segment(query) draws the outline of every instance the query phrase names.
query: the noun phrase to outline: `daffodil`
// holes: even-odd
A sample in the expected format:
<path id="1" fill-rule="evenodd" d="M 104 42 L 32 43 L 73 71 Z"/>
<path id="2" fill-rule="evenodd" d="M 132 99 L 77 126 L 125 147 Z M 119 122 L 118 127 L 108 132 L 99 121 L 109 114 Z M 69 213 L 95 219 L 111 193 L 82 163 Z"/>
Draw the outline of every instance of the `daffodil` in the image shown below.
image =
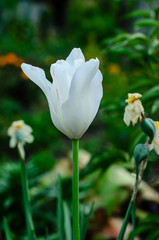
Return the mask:
<path id="1" fill-rule="evenodd" d="M 17 120 L 19 121 L 14 121 L 8 129 L 8 135 L 10 136 L 10 140 L 9 145 L 11 148 L 17 147 L 15 146 L 18 145 L 18 147 L 23 158 L 25 157 L 24 146 L 25 143 L 32 143 L 34 139 L 34 138 L 31 133 L 32 133 L 32 128 L 28 125 L 25 124 L 23 120 Z"/>
<path id="2" fill-rule="evenodd" d="M 141 94 L 137 93 L 132 93 L 134 94 L 129 93 L 128 95 L 128 99 L 125 101 L 129 104 L 125 107 L 124 117 L 124 121 L 128 127 L 132 121 L 133 126 L 134 125 L 139 121 L 137 120 L 141 121 L 142 119 L 142 113 L 144 116 L 144 109 L 140 100 L 140 99 L 142 96 Z"/>
<path id="3" fill-rule="evenodd" d="M 102 75 L 99 69 L 99 61 L 97 58 L 86 61 L 82 52 L 80 48 L 74 48 L 66 59 L 67 60 L 59 60 L 55 63 L 51 65 L 50 72 L 53 79 L 53 83 L 47 80 L 45 74 L 43 70 L 37 67 L 24 63 L 21 65 L 22 69 L 27 76 L 29 78 L 42 89 L 47 98 L 50 110 L 52 120 L 57 129 L 59 130 L 71 139 L 79 139 L 86 131 L 96 115 L 98 110 L 101 99 L 103 94 L 102 81 Z"/>
<path id="4" fill-rule="evenodd" d="M 154 150 L 159 156 L 159 122 L 157 121 L 155 122 L 154 122 L 156 129 L 154 137 L 150 146 L 150 150 L 154 149 Z"/>

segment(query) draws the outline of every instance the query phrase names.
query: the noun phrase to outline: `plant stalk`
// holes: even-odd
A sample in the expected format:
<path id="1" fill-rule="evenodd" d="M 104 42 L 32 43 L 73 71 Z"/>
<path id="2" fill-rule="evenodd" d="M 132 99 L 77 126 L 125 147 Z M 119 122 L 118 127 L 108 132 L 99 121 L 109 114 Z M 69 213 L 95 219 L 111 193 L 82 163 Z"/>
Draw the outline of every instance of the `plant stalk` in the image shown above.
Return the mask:
<path id="1" fill-rule="evenodd" d="M 73 203 L 73 240 L 80 240 L 80 236 L 79 219 L 79 155 L 79 140 L 72 140 L 73 159 L 73 181 L 72 185 Z"/>
<path id="2" fill-rule="evenodd" d="M 29 240 L 34 240 L 38 239 L 36 237 L 35 230 L 32 217 L 30 204 L 29 193 L 28 182 L 26 169 L 24 159 L 19 151 L 20 160 L 20 164 L 21 168 L 20 167 L 21 175 L 22 188 L 23 196 L 24 206 L 25 216 L 27 227 L 27 229 Z"/>

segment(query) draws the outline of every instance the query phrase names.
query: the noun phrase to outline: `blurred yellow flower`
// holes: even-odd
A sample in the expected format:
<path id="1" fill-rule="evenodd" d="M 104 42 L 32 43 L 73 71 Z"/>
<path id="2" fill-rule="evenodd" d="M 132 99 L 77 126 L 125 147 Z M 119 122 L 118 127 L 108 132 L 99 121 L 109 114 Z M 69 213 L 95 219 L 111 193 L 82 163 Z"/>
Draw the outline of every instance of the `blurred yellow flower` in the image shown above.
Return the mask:
<path id="1" fill-rule="evenodd" d="M 138 120 L 141 121 L 142 119 L 142 114 L 144 114 L 144 109 L 140 100 L 139 100 L 142 96 L 141 94 L 137 93 L 130 94 L 130 92 L 128 95 L 128 99 L 126 101 L 128 104 L 125 109 L 124 116 L 124 121 L 128 127 L 129 126 L 131 121 L 134 126 L 136 124 Z"/>
<path id="2" fill-rule="evenodd" d="M 109 74 L 114 75 L 118 75 L 121 71 L 120 66 L 117 64 L 113 63 L 111 64 L 110 64 L 108 68 Z"/>
<path id="3" fill-rule="evenodd" d="M 22 63 L 24 60 L 16 55 L 15 53 L 9 53 L 5 55 L 1 55 L 0 58 L 0 66 L 3 67 L 7 65 L 13 65 L 17 67 L 20 67 Z"/>
<path id="4" fill-rule="evenodd" d="M 14 121 L 8 129 L 8 135 L 10 136 L 10 140 L 9 145 L 11 148 L 17 147 L 15 146 L 18 145 L 19 150 L 24 160 L 25 157 L 25 154 L 24 147 L 23 147 L 25 143 L 32 143 L 34 139 L 33 135 L 31 134 L 32 132 L 32 128 L 28 125 L 25 124 L 23 120 L 17 120 L 19 121 Z"/>
<path id="5" fill-rule="evenodd" d="M 158 121 L 153 123 L 155 123 L 156 130 L 155 135 L 150 146 L 151 151 L 153 148 L 155 152 L 159 155 L 159 122 Z"/>

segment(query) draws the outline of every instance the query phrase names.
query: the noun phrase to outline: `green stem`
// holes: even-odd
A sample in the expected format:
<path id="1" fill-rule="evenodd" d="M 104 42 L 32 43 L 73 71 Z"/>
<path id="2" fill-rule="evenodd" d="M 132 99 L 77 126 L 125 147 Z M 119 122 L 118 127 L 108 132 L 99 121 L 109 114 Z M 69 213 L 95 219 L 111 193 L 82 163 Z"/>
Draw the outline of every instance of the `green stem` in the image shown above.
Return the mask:
<path id="1" fill-rule="evenodd" d="M 79 165 L 78 161 L 79 145 L 79 140 L 72 140 L 73 158 L 73 182 L 72 186 L 73 200 L 73 240 L 80 240 L 80 236 L 79 219 Z"/>
<path id="2" fill-rule="evenodd" d="M 26 222 L 27 226 L 27 230 L 29 238 L 29 240 L 36 240 L 36 237 L 35 230 L 32 218 L 31 209 L 30 205 L 29 192 L 27 176 L 25 164 L 24 160 L 19 152 L 20 157 L 21 173 L 22 190 L 23 194 L 24 207 L 25 213 Z"/>
<path id="3" fill-rule="evenodd" d="M 123 240 L 123 239 L 125 232 L 129 219 L 131 212 L 132 207 L 134 203 L 131 198 L 126 214 L 125 215 L 125 216 L 122 227 L 121 229 L 118 237 L 117 240 Z"/>

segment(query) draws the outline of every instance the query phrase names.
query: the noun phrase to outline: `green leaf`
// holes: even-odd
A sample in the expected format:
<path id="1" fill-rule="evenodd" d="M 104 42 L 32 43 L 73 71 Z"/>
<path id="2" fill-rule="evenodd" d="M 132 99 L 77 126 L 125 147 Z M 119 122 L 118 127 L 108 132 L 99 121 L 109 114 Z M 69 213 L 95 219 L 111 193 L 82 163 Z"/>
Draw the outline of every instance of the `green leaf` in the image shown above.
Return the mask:
<path id="1" fill-rule="evenodd" d="M 129 41 L 137 40 L 141 40 L 147 42 L 148 44 L 149 41 L 146 35 L 142 33 L 135 33 L 129 36 Z"/>
<path id="2" fill-rule="evenodd" d="M 6 240 L 12 240 L 10 229 L 8 223 L 7 218 L 4 217 L 3 220 L 3 227 L 5 234 Z"/>
<path id="3" fill-rule="evenodd" d="M 157 99 L 152 106 L 151 111 L 152 114 L 156 113 L 159 109 L 159 99 Z"/>
<path id="4" fill-rule="evenodd" d="M 156 48 L 157 48 L 158 51 L 159 44 L 159 40 L 157 39 L 153 39 L 155 40 L 151 40 L 151 42 L 149 43 L 151 43 L 148 49 L 148 54 L 151 55 L 155 52 Z"/>
<path id="5" fill-rule="evenodd" d="M 66 240 L 71 240 L 72 238 L 72 233 L 71 222 L 71 218 L 68 206 L 66 202 L 64 200 L 63 202 L 64 216 L 64 227 Z"/>
<path id="6" fill-rule="evenodd" d="M 152 19 L 141 19 L 143 20 L 139 20 L 135 23 L 135 27 L 159 27 L 159 21 Z"/>
<path id="7" fill-rule="evenodd" d="M 84 206 L 82 213 L 81 212 L 81 217 L 80 232 L 80 240 L 84 240 L 85 239 L 85 235 L 87 230 L 89 220 L 93 211 L 94 204 L 93 202 L 87 214 L 85 212 L 85 208 Z"/>
<path id="8" fill-rule="evenodd" d="M 135 11 L 134 11 L 130 13 L 129 12 L 126 16 L 126 18 L 144 17 L 148 17 L 147 18 L 153 17 L 151 16 L 155 14 L 154 13 L 146 10 L 137 10 Z"/>
<path id="9" fill-rule="evenodd" d="M 134 78 L 134 81 L 135 83 L 131 85 L 129 89 L 131 90 L 129 91 L 134 91 L 141 88 L 143 89 L 145 87 L 150 87 L 152 84 L 152 79 L 148 79 L 142 78 L 138 77 L 140 78 Z"/>
<path id="10" fill-rule="evenodd" d="M 149 90 L 145 93 L 144 94 L 142 98 L 142 102 L 144 102 L 154 99 L 156 96 L 158 99 L 159 93 L 159 85 L 158 85 L 154 87 Z"/>
<path id="11" fill-rule="evenodd" d="M 118 237 L 117 240 L 123 240 L 125 233 L 127 225 L 128 225 L 129 219 L 131 212 L 131 211 L 133 204 L 133 203 L 131 199 L 126 213 L 125 216 L 121 229 Z"/>
<path id="12" fill-rule="evenodd" d="M 57 216 L 58 222 L 57 220 L 58 226 L 58 228 L 59 240 L 63 240 L 65 239 L 64 236 L 64 213 L 63 209 L 62 194 L 62 185 L 61 178 L 62 177 L 58 176 L 58 195 L 57 210 Z"/>
<path id="13" fill-rule="evenodd" d="M 142 130 L 150 139 L 149 143 L 151 143 L 154 137 L 156 130 L 156 128 L 153 120 L 149 118 L 144 119 L 141 123 L 141 128 Z"/>
<path id="14" fill-rule="evenodd" d="M 136 219 L 135 206 L 134 202 L 133 201 L 131 212 L 132 223 L 133 227 L 132 234 L 132 240 L 134 240 L 135 236 L 135 225 Z"/>
<path id="15" fill-rule="evenodd" d="M 19 150 L 20 162 L 21 179 L 23 195 L 24 203 L 25 216 L 26 220 L 27 228 L 29 239 L 30 240 L 35 240 L 37 239 L 36 236 L 34 223 L 32 217 L 32 213 L 30 203 L 29 189 L 28 185 L 28 181 L 26 168 L 24 160 L 21 156 L 20 152 Z"/>
<path id="16" fill-rule="evenodd" d="M 117 36 L 110 40 L 109 41 L 108 43 L 111 44 L 122 42 L 128 39 L 130 35 L 131 34 L 126 33 L 122 33 L 118 35 Z"/>

